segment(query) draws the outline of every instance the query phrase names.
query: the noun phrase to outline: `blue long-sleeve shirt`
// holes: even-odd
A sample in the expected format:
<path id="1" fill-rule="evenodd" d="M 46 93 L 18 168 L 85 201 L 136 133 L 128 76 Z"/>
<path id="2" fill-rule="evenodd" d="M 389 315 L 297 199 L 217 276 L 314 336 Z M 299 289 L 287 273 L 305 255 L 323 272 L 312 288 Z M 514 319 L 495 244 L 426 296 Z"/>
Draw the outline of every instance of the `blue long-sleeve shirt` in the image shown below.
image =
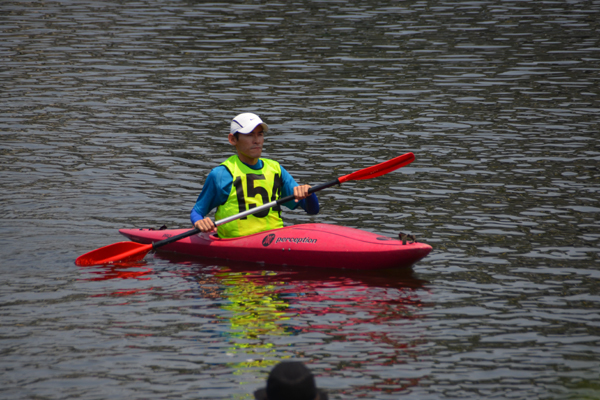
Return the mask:
<path id="1" fill-rule="evenodd" d="M 210 211 L 226 202 L 229 196 L 233 182 L 233 178 L 228 169 L 221 165 L 214 168 L 208 175 L 202 190 L 190 214 L 190 219 L 192 224 L 204 218 Z M 290 209 L 295 209 L 298 205 L 304 209 L 308 214 L 313 215 L 319 213 L 319 204 L 317 196 L 315 193 L 297 203 L 293 200 L 282 204 Z M 293 188 L 299 186 L 290 174 L 281 166 L 282 180 L 282 192 L 281 197 L 285 197 L 293 194 Z M 259 159 L 258 163 L 254 165 L 245 164 L 250 168 L 256 170 L 263 168 L 263 161 Z"/>

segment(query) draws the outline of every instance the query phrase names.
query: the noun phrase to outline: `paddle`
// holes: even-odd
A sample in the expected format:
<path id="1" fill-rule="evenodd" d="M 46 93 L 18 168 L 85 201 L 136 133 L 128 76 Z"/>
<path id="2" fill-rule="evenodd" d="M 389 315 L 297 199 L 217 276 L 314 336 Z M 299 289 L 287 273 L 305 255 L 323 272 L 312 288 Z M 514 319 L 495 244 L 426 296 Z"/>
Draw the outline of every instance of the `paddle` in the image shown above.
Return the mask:
<path id="1" fill-rule="evenodd" d="M 164 240 L 158 241 L 151 244 L 143 244 L 132 242 L 121 242 L 113 244 L 94 250 L 82 255 L 75 260 L 75 264 L 81 266 L 97 265 L 120 261 L 135 261 L 143 259 L 149 251 L 199 233 L 199 229 L 195 228 L 191 230 Z M 410 152 L 376 165 L 363 169 L 341 177 L 326 183 L 311 187 L 308 192 L 310 194 L 335 185 L 354 180 L 362 180 L 375 178 L 393 171 L 409 164 L 415 160 L 414 154 Z M 294 194 L 248 210 L 230 217 L 225 218 L 215 222 L 216 227 L 235 220 L 270 208 L 285 203 L 294 199 Z"/>

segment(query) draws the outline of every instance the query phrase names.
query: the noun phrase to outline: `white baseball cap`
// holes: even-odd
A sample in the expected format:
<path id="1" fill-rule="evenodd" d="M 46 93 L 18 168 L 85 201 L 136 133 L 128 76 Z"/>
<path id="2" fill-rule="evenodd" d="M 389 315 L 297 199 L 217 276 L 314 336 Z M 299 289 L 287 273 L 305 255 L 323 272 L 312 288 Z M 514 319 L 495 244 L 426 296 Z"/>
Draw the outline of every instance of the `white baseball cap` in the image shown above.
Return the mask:
<path id="1" fill-rule="evenodd" d="M 262 125 L 265 134 L 269 129 L 267 124 L 262 121 L 260 117 L 255 114 L 251 113 L 243 113 L 238 115 L 231 121 L 231 125 L 230 132 L 232 134 L 239 133 L 244 134 L 248 134 L 252 132 L 258 125 Z"/>

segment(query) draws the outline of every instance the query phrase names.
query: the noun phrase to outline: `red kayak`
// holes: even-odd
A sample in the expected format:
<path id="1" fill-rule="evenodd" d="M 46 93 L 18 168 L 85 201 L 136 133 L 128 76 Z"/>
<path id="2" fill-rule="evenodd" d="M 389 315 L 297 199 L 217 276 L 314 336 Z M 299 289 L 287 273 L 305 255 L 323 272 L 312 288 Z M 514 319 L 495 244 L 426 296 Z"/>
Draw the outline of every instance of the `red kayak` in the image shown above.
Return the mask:
<path id="1" fill-rule="evenodd" d="M 408 268 L 429 254 L 433 248 L 427 244 L 403 241 L 357 229 L 327 224 L 316 223 L 295 225 L 238 238 L 220 239 L 214 234 L 199 233 L 163 246 L 160 250 L 195 256 L 261 263 L 275 265 L 302 266 L 324 268 L 339 268 L 368 270 L 394 268 Z M 143 229 L 122 229 L 118 231 L 134 242 L 149 244 L 186 232 L 186 229 L 163 230 Z"/>

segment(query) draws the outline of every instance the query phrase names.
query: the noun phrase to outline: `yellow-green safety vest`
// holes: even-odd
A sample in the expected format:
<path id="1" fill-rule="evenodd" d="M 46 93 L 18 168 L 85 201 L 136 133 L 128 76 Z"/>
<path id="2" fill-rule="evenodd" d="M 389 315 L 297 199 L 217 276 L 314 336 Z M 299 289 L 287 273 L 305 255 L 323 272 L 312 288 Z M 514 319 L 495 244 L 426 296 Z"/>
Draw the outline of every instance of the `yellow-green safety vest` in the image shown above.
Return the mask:
<path id="1" fill-rule="evenodd" d="M 256 170 L 252 169 L 243 163 L 235 154 L 220 164 L 227 168 L 233 177 L 233 184 L 227 201 L 218 207 L 215 217 L 217 221 L 276 200 L 280 198 L 282 189 L 281 168 L 278 162 L 263 158 L 263 168 Z M 219 238 L 230 238 L 244 236 L 264 231 L 283 227 L 283 222 L 279 205 L 217 227 Z"/>

